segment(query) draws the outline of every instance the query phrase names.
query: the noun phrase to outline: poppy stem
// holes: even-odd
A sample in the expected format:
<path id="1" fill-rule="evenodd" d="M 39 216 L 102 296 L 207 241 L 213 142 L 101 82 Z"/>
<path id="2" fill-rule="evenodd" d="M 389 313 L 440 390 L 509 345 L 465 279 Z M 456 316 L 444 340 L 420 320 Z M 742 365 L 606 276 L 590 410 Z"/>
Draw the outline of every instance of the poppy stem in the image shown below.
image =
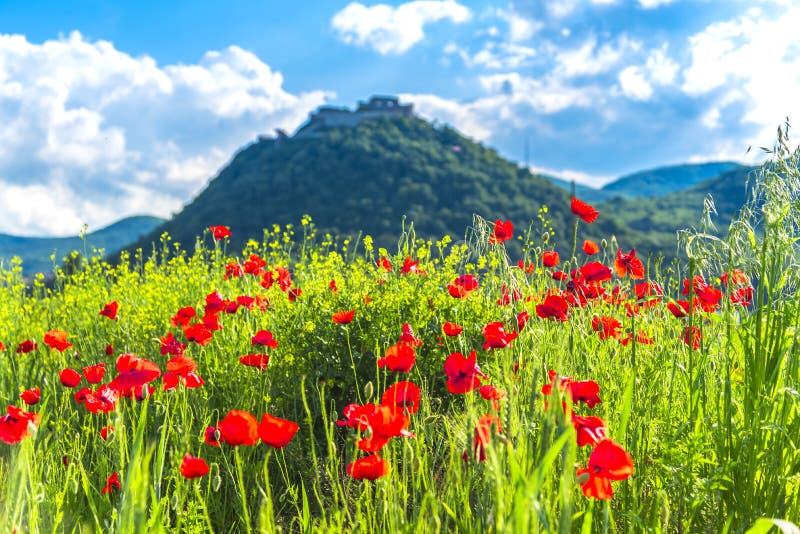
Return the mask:
<path id="1" fill-rule="evenodd" d="M 359 385 L 358 378 L 357 367 L 355 363 L 352 349 L 351 345 L 349 329 L 348 325 L 345 325 L 348 352 L 350 357 L 351 362 L 351 366 L 353 373 L 354 379 L 354 383 L 358 398 L 359 404 L 363 404 L 362 394 Z"/>

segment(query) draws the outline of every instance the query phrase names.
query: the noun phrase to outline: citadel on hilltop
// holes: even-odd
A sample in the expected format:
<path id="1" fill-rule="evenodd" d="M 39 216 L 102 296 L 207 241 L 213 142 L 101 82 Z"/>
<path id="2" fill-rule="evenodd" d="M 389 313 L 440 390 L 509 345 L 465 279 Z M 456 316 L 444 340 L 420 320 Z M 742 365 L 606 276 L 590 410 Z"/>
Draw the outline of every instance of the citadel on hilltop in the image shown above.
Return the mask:
<path id="1" fill-rule="evenodd" d="M 365 120 L 386 117 L 413 116 L 413 104 L 400 104 L 398 98 L 393 96 L 374 95 L 366 102 L 360 101 L 356 110 L 352 111 L 346 107 L 326 106 L 319 107 L 315 112 L 311 113 L 307 122 L 297 130 L 294 137 L 311 137 L 316 135 L 322 130 L 333 127 L 345 127 L 354 128 Z M 279 138 L 287 134 L 278 131 Z"/>

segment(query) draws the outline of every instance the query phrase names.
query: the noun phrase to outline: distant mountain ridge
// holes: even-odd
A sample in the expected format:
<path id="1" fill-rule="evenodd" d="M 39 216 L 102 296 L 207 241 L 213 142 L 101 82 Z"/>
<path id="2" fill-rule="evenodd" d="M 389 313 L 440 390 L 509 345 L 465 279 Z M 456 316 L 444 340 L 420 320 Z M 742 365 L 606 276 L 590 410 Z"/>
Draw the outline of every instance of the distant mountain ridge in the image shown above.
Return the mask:
<path id="1" fill-rule="evenodd" d="M 85 235 L 83 240 L 79 237 L 28 237 L 0 234 L 0 259 L 6 268 L 15 255 L 23 259 L 23 272 L 27 275 L 40 272 L 52 272 L 54 264 L 51 255 L 56 254 L 55 262 L 58 266 L 66 255 L 75 250 L 83 254 L 85 248 L 89 253 L 93 248 L 103 249 L 108 253 L 116 252 L 164 222 L 162 218 L 142 215 L 129 217 Z"/>
<path id="2" fill-rule="evenodd" d="M 578 197 L 590 202 L 597 202 L 615 197 L 630 198 L 652 198 L 687 190 L 703 182 L 726 172 L 746 168 L 738 163 L 722 161 L 693 164 L 685 164 L 666 166 L 640 171 L 623 176 L 609 183 L 598 189 L 576 183 L 576 193 Z M 571 185 L 569 181 L 558 178 L 547 177 L 554 183 L 570 191 Z"/>

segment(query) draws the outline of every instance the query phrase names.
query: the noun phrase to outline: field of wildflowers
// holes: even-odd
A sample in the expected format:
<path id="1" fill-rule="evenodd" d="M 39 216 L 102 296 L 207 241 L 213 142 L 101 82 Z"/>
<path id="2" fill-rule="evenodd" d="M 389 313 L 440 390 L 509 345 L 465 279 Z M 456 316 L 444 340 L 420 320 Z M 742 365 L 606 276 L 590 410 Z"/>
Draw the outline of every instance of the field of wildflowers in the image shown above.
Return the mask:
<path id="1" fill-rule="evenodd" d="M 415 240 L 413 229 L 403 232 L 396 251 L 375 249 L 370 239 L 337 242 L 318 233 L 308 218 L 299 228 L 272 228 L 238 255 L 226 249 L 227 228 L 213 225 L 190 255 L 166 237 L 152 254 L 135 254 L 113 267 L 97 257 L 76 273 L 58 273 L 52 289 L 40 278 L 26 285 L 18 265 L 0 273 L 0 398 L 9 406 L 0 423 L 0 532 L 582 532 L 798 532 L 789 520 L 800 517 L 800 391 L 797 246 L 800 224 L 800 155 L 787 149 L 783 136 L 774 159 L 754 178 L 753 197 L 723 240 L 706 225 L 680 236 L 689 261 L 664 265 L 607 242 L 583 241 L 580 230 L 600 216 L 590 205 L 573 198 L 574 228 L 572 257 L 558 257 L 543 208 L 527 230 L 520 221 L 476 221 L 464 242 Z M 521 239 L 524 257 L 508 258 L 504 242 Z"/>

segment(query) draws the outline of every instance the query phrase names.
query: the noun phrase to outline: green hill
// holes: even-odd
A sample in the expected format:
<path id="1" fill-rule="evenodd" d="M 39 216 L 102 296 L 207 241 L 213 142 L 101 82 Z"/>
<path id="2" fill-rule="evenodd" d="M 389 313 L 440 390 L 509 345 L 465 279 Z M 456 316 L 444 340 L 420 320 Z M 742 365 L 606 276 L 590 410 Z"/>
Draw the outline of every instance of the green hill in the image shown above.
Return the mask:
<path id="1" fill-rule="evenodd" d="M 638 172 L 624 176 L 604 186 L 601 190 L 608 196 L 620 196 L 628 198 L 646 197 L 647 198 L 661 196 L 688 189 L 705 181 L 726 172 L 744 168 L 740 165 L 732 162 L 711 162 L 699 164 L 688 164 L 669 166 Z"/>
<path id="2" fill-rule="evenodd" d="M 133 216 L 121 220 L 106 227 L 85 235 L 85 242 L 79 237 L 25 237 L 0 234 L 0 260 L 6 266 L 15 255 L 23 259 L 23 272 L 27 275 L 39 272 L 49 272 L 53 270 L 54 261 L 50 257 L 55 253 L 55 263 L 60 264 L 62 259 L 74 250 L 91 252 L 93 248 L 104 249 L 108 252 L 116 252 L 130 243 L 151 231 L 165 220 L 149 216 Z"/>
<path id="3" fill-rule="evenodd" d="M 711 162 L 699 164 L 686 164 L 660 167 L 630 174 L 619 178 L 598 189 L 586 185 L 576 184 L 576 196 L 588 202 L 598 202 L 616 197 L 629 198 L 649 198 L 662 196 L 689 189 L 703 182 L 726 172 L 744 168 L 739 164 L 731 162 Z M 569 181 L 554 177 L 546 176 L 550 181 L 568 191 L 572 189 Z"/>
<path id="4" fill-rule="evenodd" d="M 310 136 L 261 140 L 241 150 L 198 197 L 173 218 L 133 245 L 148 250 L 164 230 L 184 245 L 190 244 L 210 225 L 226 225 L 232 229 L 231 250 L 238 250 L 249 237 L 261 238 L 264 229 L 273 225 L 298 224 L 303 214 L 309 214 L 318 228 L 340 237 L 357 235 L 361 231 L 371 235 L 378 246 L 396 247 L 403 217 L 413 222 L 417 236 L 436 238 L 448 234 L 455 240 L 462 240 L 476 213 L 491 221 L 497 218 L 512 220 L 517 228 L 516 235 L 522 235 L 543 204 L 550 208 L 548 215 L 562 245 L 570 240 L 569 194 L 563 189 L 499 156 L 496 151 L 466 138 L 452 128 L 435 126 L 417 118 L 381 118 L 363 122 L 355 128 L 329 128 Z M 599 238 L 618 233 L 620 229 L 610 217 L 602 215 L 589 231 Z"/>
<path id="5" fill-rule="evenodd" d="M 717 214 L 714 218 L 715 225 L 722 231 L 726 230 L 731 220 L 742 206 L 747 198 L 746 183 L 748 175 L 757 168 L 737 166 L 712 178 L 699 183 L 685 190 L 658 197 L 650 198 L 625 199 L 617 198 L 598 204 L 598 209 L 602 211 L 612 211 L 622 225 L 641 236 L 643 249 L 660 250 L 670 256 L 675 254 L 676 244 L 676 231 L 683 228 L 696 227 L 702 215 L 704 200 L 708 194 L 712 196 Z"/>

